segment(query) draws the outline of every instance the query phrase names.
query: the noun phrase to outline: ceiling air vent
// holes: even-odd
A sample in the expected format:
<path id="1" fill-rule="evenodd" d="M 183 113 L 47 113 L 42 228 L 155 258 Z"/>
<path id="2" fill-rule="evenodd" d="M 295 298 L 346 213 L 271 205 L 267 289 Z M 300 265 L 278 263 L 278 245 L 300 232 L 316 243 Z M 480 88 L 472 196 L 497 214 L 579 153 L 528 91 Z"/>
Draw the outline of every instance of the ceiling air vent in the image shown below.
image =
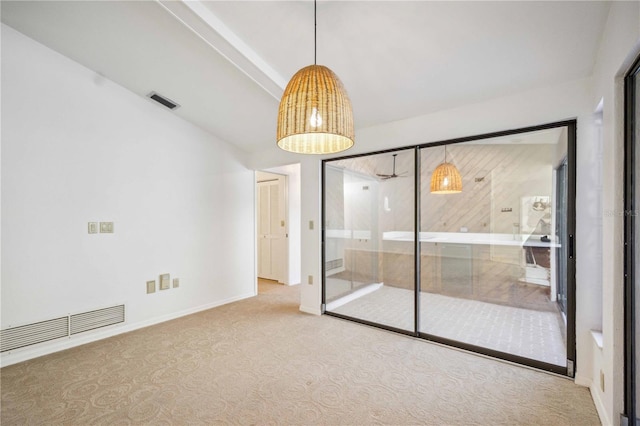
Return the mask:
<path id="1" fill-rule="evenodd" d="M 147 96 L 151 99 L 155 101 L 172 110 L 178 108 L 180 105 L 161 95 L 155 92 L 150 92 Z"/>

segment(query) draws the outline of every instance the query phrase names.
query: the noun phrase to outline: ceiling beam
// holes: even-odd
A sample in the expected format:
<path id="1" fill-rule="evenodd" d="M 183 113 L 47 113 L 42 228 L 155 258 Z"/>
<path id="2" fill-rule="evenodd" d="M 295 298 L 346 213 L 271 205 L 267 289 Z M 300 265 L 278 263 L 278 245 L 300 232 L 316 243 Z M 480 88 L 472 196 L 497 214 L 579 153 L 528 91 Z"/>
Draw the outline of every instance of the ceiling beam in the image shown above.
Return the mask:
<path id="1" fill-rule="evenodd" d="M 225 58 L 242 72 L 255 82 L 279 102 L 287 82 L 283 77 L 266 62 L 249 46 L 224 24 L 212 11 L 199 1 L 156 0 L 163 8 Z"/>

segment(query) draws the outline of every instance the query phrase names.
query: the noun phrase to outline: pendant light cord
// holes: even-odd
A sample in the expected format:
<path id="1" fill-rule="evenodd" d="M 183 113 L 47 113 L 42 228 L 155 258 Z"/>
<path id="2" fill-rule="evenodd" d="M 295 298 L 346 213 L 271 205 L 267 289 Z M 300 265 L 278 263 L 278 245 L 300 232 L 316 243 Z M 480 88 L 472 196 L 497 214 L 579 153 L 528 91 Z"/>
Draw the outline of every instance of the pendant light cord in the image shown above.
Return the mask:
<path id="1" fill-rule="evenodd" d="M 316 19 L 317 14 L 316 7 L 317 7 L 316 2 L 316 0 L 314 0 L 314 65 L 317 65 L 316 61 L 317 53 L 317 17 Z"/>

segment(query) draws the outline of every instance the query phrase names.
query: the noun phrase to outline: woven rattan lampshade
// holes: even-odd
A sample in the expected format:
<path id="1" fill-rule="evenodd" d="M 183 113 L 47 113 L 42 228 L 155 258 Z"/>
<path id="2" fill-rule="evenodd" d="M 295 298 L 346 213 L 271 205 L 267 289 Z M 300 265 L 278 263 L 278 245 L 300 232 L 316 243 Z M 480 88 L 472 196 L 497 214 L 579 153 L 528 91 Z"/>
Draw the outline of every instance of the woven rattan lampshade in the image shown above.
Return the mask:
<path id="1" fill-rule="evenodd" d="M 462 179 L 460 174 L 456 167 L 452 164 L 447 162 L 443 162 L 434 171 L 432 175 L 430 187 L 431 193 L 440 194 L 447 194 L 460 193 L 462 190 Z"/>
<path id="2" fill-rule="evenodd" d="M 430 192 L 436 194 L 453 194 L 462 192 L 462 179 L 460 174 L 456 167 L 451 163 L 447 162 L 447 147 L 445 144 L 444 149 L 444 162 L 439 165 L 434 171 L 431 178 L 430 188 Z"/>
<path id="3" fill-rule="evenodd" d="M 325 154 L 339 152 L 350 148 L 354 143 L 354 130 L 351 103 L 345 90 L 339 79 L 329 68 L 319 65 L 310 65 L 298 71 L 289 82 L 282 97 L 279 108 L 277 128 L 277 143 L 279 147 L 287 151 L 305 154 Z"/>

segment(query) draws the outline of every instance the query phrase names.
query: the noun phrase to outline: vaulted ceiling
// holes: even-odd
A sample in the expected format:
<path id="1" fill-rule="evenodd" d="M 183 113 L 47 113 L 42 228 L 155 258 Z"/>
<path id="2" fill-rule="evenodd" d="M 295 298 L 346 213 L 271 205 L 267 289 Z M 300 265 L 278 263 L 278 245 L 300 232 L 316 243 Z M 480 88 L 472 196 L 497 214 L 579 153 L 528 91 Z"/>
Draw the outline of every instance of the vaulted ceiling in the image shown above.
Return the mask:
<path id="1" fill-rule="evenodd" d="M 280 96 L 289 78 L 300 68 L 313 63 L 314 31 L 313 1 L 297 1 L 14 1 L 1 1 L 2 22 L 142 96 L 155 91 L 182 105 L 174 113 L 250 153 L 275 143 L 276 116 Z M 544 86 L 590 76 L 609 9 L 609 2 L 585 1 L 516 2 L 350 1 L 320 1 L 317 6 L 317 63 L 329 66 L 342 80 L 352 100 L 356 129 Z"/>

